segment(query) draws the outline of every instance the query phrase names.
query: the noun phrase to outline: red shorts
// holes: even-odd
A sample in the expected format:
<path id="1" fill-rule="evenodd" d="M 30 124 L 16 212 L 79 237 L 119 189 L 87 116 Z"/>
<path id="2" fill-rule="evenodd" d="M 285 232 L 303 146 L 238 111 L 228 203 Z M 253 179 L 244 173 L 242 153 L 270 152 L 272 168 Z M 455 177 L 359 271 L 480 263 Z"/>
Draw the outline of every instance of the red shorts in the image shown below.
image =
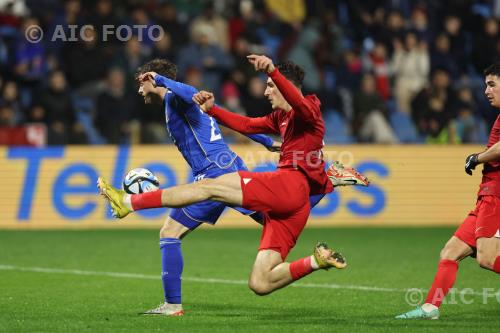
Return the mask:
<path id="1" fill-rule="evenodd" d="M 239 171 L 243 196 L 243 207 L 247 209 L 261 212 L 264 217 L 264 225 L 260 243 L 259 250 L 270 249 L 274 250 L 280 253 L 283 261 L 294 246 L 308 219 L 310 212 L 309 194 L 310 190 L 306 176 L 300 171 L 293 169 L 278 169 L 277 171 L 271 172 L 259 172 Z"/>
<path id="2" fill-rule="evenodd" d="M 471 211 L 463 223 L 459 226 L 454 235 L 461 240 L 470 246 L 476 249 L 476 240 L 479 238 L 487 238 L 496 237 L 500 238 L 500 197 L 488 195 L 488 196 L 479 196 L 475 209 Z"/>

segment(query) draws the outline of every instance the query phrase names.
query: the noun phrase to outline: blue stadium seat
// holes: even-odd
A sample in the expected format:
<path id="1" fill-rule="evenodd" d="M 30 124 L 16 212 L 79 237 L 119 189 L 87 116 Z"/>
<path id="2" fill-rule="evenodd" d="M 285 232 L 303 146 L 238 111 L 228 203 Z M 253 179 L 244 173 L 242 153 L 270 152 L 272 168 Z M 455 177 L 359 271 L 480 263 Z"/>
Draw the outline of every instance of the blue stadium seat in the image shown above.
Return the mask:
<path id="1" fill-rule="evenodd" d="M 417 143 L 422 142 L 411 119 L 409 115 L 398 111 L 392 111 L 389 116 L 391 125 L 395 132 L 401 143 Z"/>
<path id="2" fill-rule="evenodd" d="M 325 136 L 325 144 L 348 144 L 356 142 L 349 131 L 349 123 L 344 118 L 344 117 L 334 110 L 327 110 L 323 115 L 325 126 L 326 131 Z"/>

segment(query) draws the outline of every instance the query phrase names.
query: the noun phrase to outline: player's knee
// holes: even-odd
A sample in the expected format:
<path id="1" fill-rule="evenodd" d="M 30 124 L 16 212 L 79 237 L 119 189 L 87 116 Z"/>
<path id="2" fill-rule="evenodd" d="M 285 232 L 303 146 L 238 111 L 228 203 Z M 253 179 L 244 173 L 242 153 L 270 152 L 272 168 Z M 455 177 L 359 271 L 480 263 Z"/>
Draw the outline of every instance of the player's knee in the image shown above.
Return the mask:
<path id="1" fill-rule="evenodd" d="M 251 290 L 257 295 L 259 296 L 263 296 L 267 295 L 272 292 L 271 288 L 267 285 L 269 284 L 253 279 L 250 279 L 248 285 Z"/>
<path id="2" fill-rule="evenodd" d="M 440 255 L 440 259 L 443 260 L 457 260 L 456 255 L 454 255 L 453 250 L 446 246 L 441 250 Z"/>
<path id="3" fill-rule="evenodd" d="M 197 185 L 198 189 L 202 195 L 208 199 L 212 199 L 216 196 L 217 192 L 217 184 L 215 180 L 216 179 L 212 179 L 208 178 L 207 179 L 203 179 L 197 182 L 196 183 L 196 187 Z"/>
<path id="4" fill-rule="evenodd" d="M 477 257 L 476 259 L 480 267 L 486 269 L 491 269 L 493 268 L 494 260 L 493 258 L 483 251 L 481 251 L 478 249 Z"/>
<path id="5" fill-rule="evenodd" d="M 440 259 L 443 260 L 452 260 L 457 261 L 461 258 L 462 252 L 454 246 L 449 243 L 447 243 L 441 251 L 440 254 Z"/>
<path id="6" fill-rule="evenodd" d="M 169 229 L 169 228 L 162 227 L 160 230 L 159 234 L 160 238 L 180 238 L 181 235 L 180 234 L 178 231 Z"/>

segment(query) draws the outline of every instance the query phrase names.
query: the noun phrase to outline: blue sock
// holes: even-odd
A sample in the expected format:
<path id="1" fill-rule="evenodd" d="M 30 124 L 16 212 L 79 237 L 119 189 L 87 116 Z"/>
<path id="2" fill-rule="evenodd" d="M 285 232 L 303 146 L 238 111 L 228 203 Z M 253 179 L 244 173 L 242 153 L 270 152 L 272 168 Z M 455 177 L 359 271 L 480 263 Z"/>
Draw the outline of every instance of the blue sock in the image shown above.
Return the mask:
<path id="1" fill-rule="evenodd" d="M 160 246 L 162 262 L 162 280 L 165 297 L 165 301 L 172 304 L 181 304 L 181 277 L 183 269 L 183 258 L 181 248 L 181 240 L 176 238 L 160 238 Z"/>

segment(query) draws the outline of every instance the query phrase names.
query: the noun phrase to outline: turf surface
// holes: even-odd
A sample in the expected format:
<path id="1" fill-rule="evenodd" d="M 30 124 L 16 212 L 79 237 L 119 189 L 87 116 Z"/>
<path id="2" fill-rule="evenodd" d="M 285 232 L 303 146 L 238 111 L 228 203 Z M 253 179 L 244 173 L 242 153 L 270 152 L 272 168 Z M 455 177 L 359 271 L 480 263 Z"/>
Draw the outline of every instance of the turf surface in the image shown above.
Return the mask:
<path id="1" fill-rule="evenodd" d="M 348 257 L 349 267 L 343 271 L 319 271 L 301 280 L 303 287 L 289 287 L 264 297 L 255 296 L 245 284 L 255 256 L 259 238 L 259 230 L 232 230 L 216 228 L 212 230 L 198 230 L 187 237 L 183 242 L 185 264 L 183 290 L 183 301 L 187 315 L 174 318 L 139 316 L 138 312 L 155 307 L 162 299 L 157 232 L 149 230 L 41 231 L 0 231 L 0 332 L 34 331 L 59 332 L 155 332 L 375 332 L 446 332 L 498 332 L 500 325 L 500 297 L 466 296 L 467 305 L 456 296 L 456 304 L 443 305 L 439 321 L 395 321 L 392 316 L 412 308 L 405 300 L 405 290 L 409 288 L 425 288 L 429 286 L 435 272 L 439 250 L 454 229 L 307 229 L 289 258 L 294 259 L 307 255 L 317 240 L 332 241 Z M 477 293 L 500 293 L 499 275 L 478 268 L 473 260 L 467 258 L 460 266 L 456 287 L 460 289 L 471 288 Z M 39 272 L 34 267 L 80 271 Z M 105 276 L 103 272 L 133 273 L 138 275 Z M 346 288 L 327 288 L 332 284 Z"/>

